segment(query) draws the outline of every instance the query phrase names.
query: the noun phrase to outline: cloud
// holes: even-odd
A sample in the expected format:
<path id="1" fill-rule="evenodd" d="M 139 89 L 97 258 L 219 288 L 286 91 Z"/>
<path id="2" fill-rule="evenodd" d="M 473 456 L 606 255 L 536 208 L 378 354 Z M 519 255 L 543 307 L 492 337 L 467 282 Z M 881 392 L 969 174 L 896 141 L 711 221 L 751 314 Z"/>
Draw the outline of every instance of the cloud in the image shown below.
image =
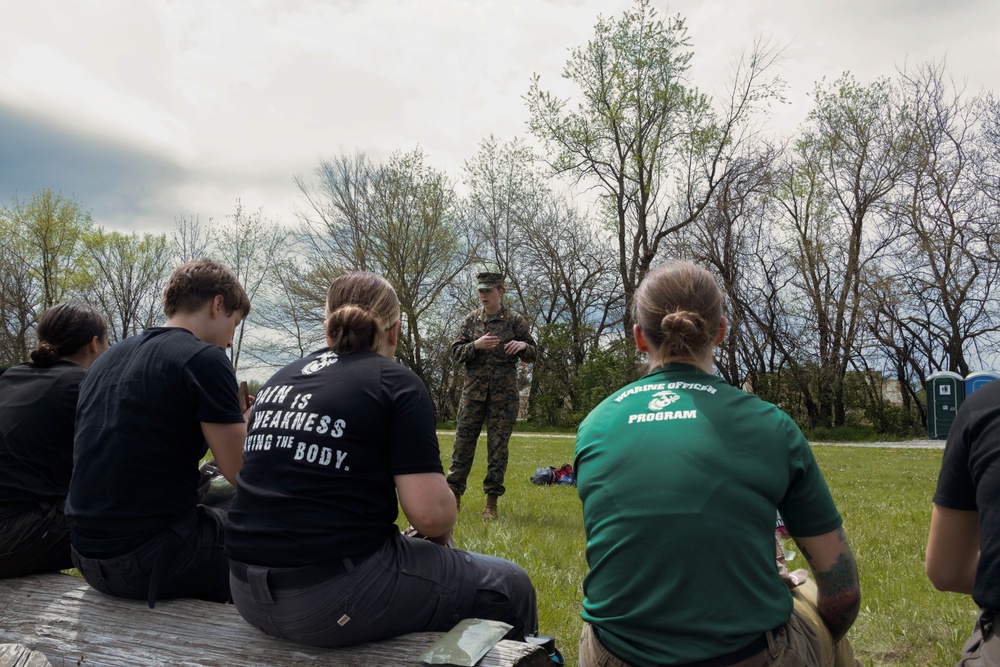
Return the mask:
<path id="1" fill-rule="evenodd" d="M 0 106 L 0 136 L 3 142 L 0 151 L 0 183 L 4 184 L 5 193 L 27 199 L 42 189 L 51 189 L 76 200 L 83 209 L 91 211 L 96 223 L 131 229 L 156 215 L 161 203 L 159 192 L 181 182 L 184 171 L 179 165 L 155 153 L 81 131 L 5 106 Z"/>
<path id="2" fill-rule="evenodd" d="M 633 5 L 632 0 L 277 0 L 197 2 L 193 0 L 104 0 L 98 3 L 50 0 L 45 3 L 11 3 L 0 26 L 0 200 L 47 187 L 76 197 L 101 225 L 164 229 L 179 215 L 220 218 L 232 211 L 236 197 L 252 209 L 263 207 L 265 215 L 290 220 L 298 197 L 293 176 L 309 176 L 320 160 L 360 150 L 377 160 L 421 146 L 430 165 L 460 179 L 462 165 L 490 133 L 503 140 L 527 134 L 524 99 L 533 72 L 541 75 L 543 88 L 564 95 L 561 73 L 571 48 L 586 45 L 599 14 L 612 18 Z M 695 85 L 713 96 L 721 94 L 733 60 L 760 34 L 787 48 L 779 73 L 789 83 L 792 103 L 772 111 L 775 125 L 790 132 L 805 116 L 814 82 L 851 70 L 862 81 L 895 74 L 895 67 L 945 57 L 956 78 L 970 78 L 970 92 L 996 86 L 997 41 L 993 33 L 1000 20 L 1000 2 L 973 0 L 938 3 L 927 0 L 838 0 L 827 2 L 653 0 L 662 15 L 682 14 L 688 21 L 694 53 L 692 76 Z"/>

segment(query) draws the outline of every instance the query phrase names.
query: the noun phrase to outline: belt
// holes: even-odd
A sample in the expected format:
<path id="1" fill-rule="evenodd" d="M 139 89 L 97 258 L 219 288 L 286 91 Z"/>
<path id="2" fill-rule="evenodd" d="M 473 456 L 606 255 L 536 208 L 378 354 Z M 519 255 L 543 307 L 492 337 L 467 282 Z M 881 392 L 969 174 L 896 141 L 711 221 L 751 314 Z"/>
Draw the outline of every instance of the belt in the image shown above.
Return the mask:
<path id="1" fill-rule="evenodd" d="M 672 665 L 663 667 L 728 667 L 762 652 L 769 645 L 766 631 L 744 647 L 730 653 L 694 662 Z M 594 635 L 598 642 L 610 653 L 623 662 L 628 663 L 624 659 L 614 653 L 601 639 L 596 627 L 594 627 Z"/>
<path id="2" fill-rule="evenodd" d="M 291 589 L 307 587 L 353 570 L 356 565 L 365 559 L 359 559 L 345 558 L 335 561 L 290 568 L 267 568 L 267 581 L 271 587 L 279 589 Z M 247 571 L 250 566 L 241 562 L 230 559 L 230 571 L 232 575 L 242 582 L 249 583 Z"/>
<path id="3" fill-rule="evenodd" d="M 703 660 L 675 666 L 673 667 L 728 667 L 760 653 L 768 646 L 767 634 L 763 633 L 746 646 L 731 653 Z"/>

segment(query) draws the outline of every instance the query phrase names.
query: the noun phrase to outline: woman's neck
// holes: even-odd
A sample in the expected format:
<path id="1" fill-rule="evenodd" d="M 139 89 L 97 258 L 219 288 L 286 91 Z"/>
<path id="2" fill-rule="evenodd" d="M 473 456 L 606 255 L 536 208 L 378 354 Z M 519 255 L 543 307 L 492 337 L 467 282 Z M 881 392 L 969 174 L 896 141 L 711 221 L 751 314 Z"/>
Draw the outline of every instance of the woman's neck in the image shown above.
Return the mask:
<path id="1" fill-rule="evenodd" d="M 650 371 L 654 370 L 672 363 L 682 363 L 691 365 L 711 375 L 715 367 L 711 352 L 705 356 L 699 359 L 680 357 L 670 357 L 658 358 L 650 354 L 649 357 Z"/>

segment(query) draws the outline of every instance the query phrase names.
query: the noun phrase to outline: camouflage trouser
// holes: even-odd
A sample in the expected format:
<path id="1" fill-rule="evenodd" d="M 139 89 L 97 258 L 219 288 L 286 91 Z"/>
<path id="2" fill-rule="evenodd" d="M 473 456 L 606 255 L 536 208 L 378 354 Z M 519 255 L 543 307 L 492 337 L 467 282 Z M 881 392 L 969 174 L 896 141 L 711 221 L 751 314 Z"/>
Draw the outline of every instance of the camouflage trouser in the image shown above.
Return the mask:
<path id="1" fill-rule="evenodd" d="M 463 396 L 460 405 L 452 460 L 447 479 L 449 485 L 459 496 L 465 492 L 467 478 L 472 467 L 478 439 L 485 421 L 487 429 L 487 446 L 488 456 L 487 473 L 483 483 L 484 494 L 503 495 L 505 491 L 503 483 L 508 460 L 508 443 L 516 418 L 519 405 L 519 400 L 498 400 L 490 398 L 486 400 L 471 400 Z"/>

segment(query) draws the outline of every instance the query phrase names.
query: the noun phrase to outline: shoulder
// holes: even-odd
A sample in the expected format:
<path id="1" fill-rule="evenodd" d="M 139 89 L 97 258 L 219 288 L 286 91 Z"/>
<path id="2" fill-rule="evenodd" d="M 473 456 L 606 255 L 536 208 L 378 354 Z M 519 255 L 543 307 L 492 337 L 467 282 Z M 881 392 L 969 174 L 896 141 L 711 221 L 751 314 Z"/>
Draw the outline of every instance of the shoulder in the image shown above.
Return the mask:
<path id="1" fill-rule="evenodd" d="M 63 384 L 77 385 L 85 376 L 87 371 L 82 366 L 68 361 L 58 361 L 51 365 L 45 366 L 37 366 L 27 363 L 12 367 L 0 377 L 0 386 L 28 383 Z"/>
<path id="2" fill-rule="evenodd" d="M 1000 433 L 1000 381 L 995 381 L 977 390 L 965 399 L 959 409 L 949 433 L 945 448 L 945 457 L 949 457 L 949 450 L 957 449 L 961 446 L 968 448 L 984 446 L 991 448 L 995 446 L 997 437 Z"/>
<path id="3" fill-rule="evenodd" d="M 152 354 L 154 349 L 156 354 L 165 360 L 178 359 L 182 360 L 201 354 L 226 356 L 221 347 L 200 340 L 191 332 L 183 328 L 171 327 L 154 327 L 143 331 L 115 345 L 98 360 L 105 357 L 112 358 L 119 355 L 126 354 L 142 355 L 148 352 Z"/>
<path id="4" fill-rule="evenodd" d="M 202 343 L 197 348 L 192 347 L 189 357 L 189 365 L 198 368 L 210 369 L 214 371 L 221 369 L 226 369 L 233 372 L 233 368 L 228 355 L 225 350 L 215 344 Z"/>
<path id="5" fill-rule="evenodd" d="M 389 380 L 400 383 L 424 386 L 423 382 L 415 372 L 402 364 L 376 354 L 374 362 L 379 366 L 382 377 Z"/>
<path id="6" fill-rule="evenodd" d="M 366 364 L 371 364 L 375 367 L 381 391 L 384 397 L 394 401 L 409 396 L 425 397 L 429 400 L 430 394 L 425 384 L 416 373 L 409 368 L 395 361 L 371 352 L 371 356 L 364 360 Z"/>
<path id="7" fill-rule="evenodd" d="M 959 409 L 960 412 L 1000 412 L 1000 380 L 987 384 L 966 397 Z"/>
<path id="8" fill-rule="evenodd" d="M 13 384 L 19 381 L 23 378 L 28 377 L 33 373 L 33 366 L 26 363 L 24 364 L 16 365 L 8 368 L 0 377 L 0 386 Z"/>
<path id="9" fill-rule="evenodd" d="M 61 361 L 46 369 L 40 369 L 41 373 L 57 379 L 57 381 L 63 384 L 75 386 L 79 384 L 86 375 L 87 369 L 75 363 L 67 361 Z"/>
<path id="10" fill-rule="evenodd" d="M 529 324 L 527 318 L 521 314 L 515 311 L 511 310 L 506 310 L 506 317 L 518 324 L 525 325 Z"/>

